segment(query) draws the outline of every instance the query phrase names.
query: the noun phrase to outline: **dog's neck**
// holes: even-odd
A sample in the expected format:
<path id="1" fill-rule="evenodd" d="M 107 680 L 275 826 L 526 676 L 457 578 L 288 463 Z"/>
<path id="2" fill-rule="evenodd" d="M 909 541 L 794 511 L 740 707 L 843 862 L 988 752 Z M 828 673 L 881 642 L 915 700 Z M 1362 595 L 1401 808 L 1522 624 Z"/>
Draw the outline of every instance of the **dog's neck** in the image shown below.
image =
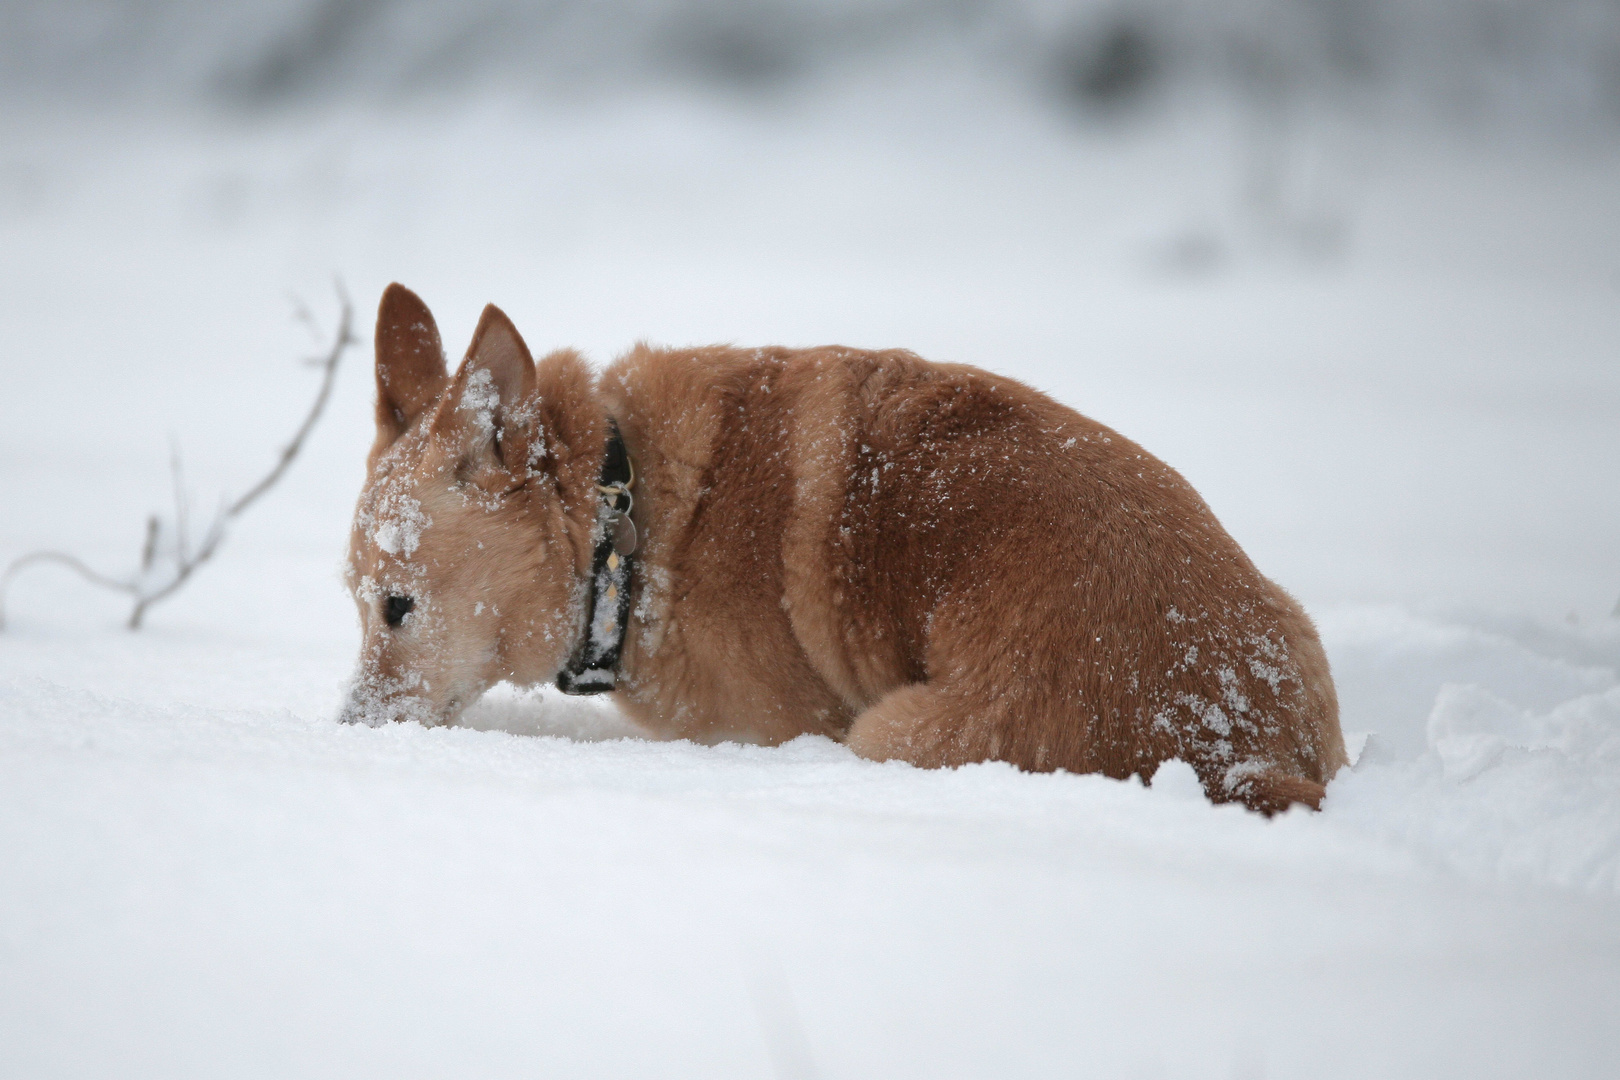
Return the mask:
<path id="1" fill-rule="evenodd" d="M 571 695 L 591 695 L 615 690 L 618 682 L 618 669 L 628 629 L 632 581 L 639 538 L 630 515 L 633 505 L 634 467 L 615 421 L 609 416 L 609 438 L 597 489 L 600 496 L 595 529 L 596 541 L 585 595 L 585 623 L 583 637 L 556 678 L 557 688 Z"/>

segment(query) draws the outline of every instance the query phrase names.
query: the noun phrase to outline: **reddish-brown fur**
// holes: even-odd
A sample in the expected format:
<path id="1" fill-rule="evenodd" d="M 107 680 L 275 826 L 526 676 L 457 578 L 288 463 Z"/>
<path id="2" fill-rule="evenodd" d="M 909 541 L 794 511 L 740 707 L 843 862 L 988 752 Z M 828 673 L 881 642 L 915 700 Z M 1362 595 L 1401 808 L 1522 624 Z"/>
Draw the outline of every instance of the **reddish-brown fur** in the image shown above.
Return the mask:
<path id="1" fill-rule="evenodd" d="M 594 381 L 576 354 L 554 353 L 535 369 L 506 317 L 488 308 L 466 362 L 451 380 L 437 354 L 433 322 L 414 295 L 393 285 L 378 314 L 379 437 L 350 552 L 366 637 L 352 715 L 449 720 L 493 681 L 549 682 L 583 632 L 578 598 L 590 558 L 597 501 L 591 487 L 606 448 L 606 417 L 616 418 L 638 474 L 634 517 L 643 541 L 617 700 L 627 715 L 658 736 L 776 743 L 810 731 L 841 739 L 863 756 L 939 767 L 998 758 L 1028 769 L 1148 776 L 1172 756 L 1191 763 L 1210 797 L 1273 813 L 1299 801 L 1315 807 L 1345 757 L 1329 666 L 1309 618 L 1288 595 L 1260 574 L 1181 476 L 1128 440 L 1014 380 L 897 351 L 635 348 Z M 376 539 L 390 491 L 407 491 L 431 520 L 411 551 L 384 552 Z M 490 434 L 463 405 L 467 387 L 483 368 L 501 396 Z M 378 606 L 390 591 L 414 597 L 417 607 L 397 629 L 385 626 Z"/>

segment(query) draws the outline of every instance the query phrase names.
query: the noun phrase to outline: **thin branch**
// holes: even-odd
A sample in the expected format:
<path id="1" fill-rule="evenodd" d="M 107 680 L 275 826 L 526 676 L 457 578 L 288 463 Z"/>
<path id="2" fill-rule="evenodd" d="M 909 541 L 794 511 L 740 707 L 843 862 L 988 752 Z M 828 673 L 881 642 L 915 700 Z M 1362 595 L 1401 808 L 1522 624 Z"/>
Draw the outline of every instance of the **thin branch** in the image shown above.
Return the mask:
<path id="1" fill-rule="evenodd" d="M 336 287 L 341 303 L 339 327 L 329 352 L 319 360 L 324 373 L 322 382 L 312 407 L 292 439 L 282 451 L 280 459 L 267 476 L 224 510 L 224 517 L 234 519 L 277 482 L 301 450 L 305 440 L 322 414 L 330 396 L 339 362 L 347 348 L 358 341 L 352 330 L 352 303 L 340 282 Z"/>
<path id="2" fill-rule="evenodd" d="M 0 629 L 4 628 L 4 604 L 6 591 L 13 577 L 28 566 L 49 562 L 68 567 L 93 584 L 131 595 L 136 599 L 128 622 L 129 629 L 139 630 L 148 608 L 176 593 L 222 546 L 229 525 L 280 480 L 298 454 L 328 403 L 342 356 L 358 339 L 353 332 L 353 305 L 340 281 L 335 286 L 341 306 L 339 328 L 327 353 L 311 361 L 323 369 L 322 380 L 314 401 L 291 441 L 284 447 L 272 469 L 236 501 L 225 501 L 214 515 L 194 551 L 191 546 L 190 509 L 178 444 L 171 443 L 171 473 L 174 501 L 173 552 L 162 552 L 163 521 L 155 514 L 148 518 L 141 552 L 139 577 L 125 580 L 102 575 L 71 554 L 54 551 L 31 552 L 14 560 L 0 575 Z M 162 560 L 171 564 L 160 585 L 153 581 L 153 571 Z M 314 321 L 307 308 L 300 305 L 295 316 L 313 327 Z"/>
<path id="3" fill-rule="evenodd" d="M 45 563 L 56 563 L 67 567 L 94 584 L 119 591 L 134 593 L 139 590 L 136 582 L 108 577 L 94 570 L 73 555 L 55 551 L 38 551 L 20 557 L 12 562 L 0 576 L 0 595 L 16 574 L 30 565 Z M 4 612 L 0 611 L 0 620 Z"/>
<path id="4" fill-rule="evenodd" d="M 143 593 L 139 596 L 128 623 L 128 629 L 138 630 L 142 623 L 146 609 L 177 591 L 199 566 L 207 562 L 221 545 L 225 537 L 226 510 L 223 506 L 211 522 L 209 528 L 195 554 L 183 561 L 177 563 L 175 577 L 155 592 Z"/>
<path id="5" fill-rule="evenodd" d="M 146 537 L 144 542 L 141 563 L 141 571 L 143 575 L 149 572 L 153 566 L 156 555 L 161 526 L 159 517 L 155 514 L 148 517 Z"/>
<path id="6" fill-rule="evenodd" d="M 207 555 L 192 561 L 177 563 L 175 575 L 169 582 L 155 592 L 138 594 L 137 599 L 127 624 L 130 630 L 140 629 L 146 611 L 149 607 L 173 594 L 188 580 L 196 568 L 206 561 Z"/>

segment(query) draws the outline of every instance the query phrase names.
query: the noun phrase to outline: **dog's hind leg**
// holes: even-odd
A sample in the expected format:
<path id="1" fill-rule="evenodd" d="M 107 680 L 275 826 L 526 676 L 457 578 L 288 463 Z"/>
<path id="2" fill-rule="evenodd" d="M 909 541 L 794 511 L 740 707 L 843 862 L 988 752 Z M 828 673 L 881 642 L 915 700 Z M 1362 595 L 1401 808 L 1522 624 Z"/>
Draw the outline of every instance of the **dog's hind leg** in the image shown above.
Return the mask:
<path id="1" fill-rule="evenodd" d="M 875 761 L 902 760 L 923 768 L 949 767 L 989 760 L 1004 760 L 1031 772 L 1060 768 L 1124 777 L 1132 771 L 1145 772 L 1140 765 L 1132 766 L 1126 753 L 1088 760 L 1063 739 L 1063 725 L 1043 724 L 1030 716 L 1030 702 L 981 696 L 952 686 L 917 683 L 895 689 L 856 716 L 844 740 L 858 755 Z M 1318 810 L 1325 794 L 1325 784 L 1274 766 L 1226 782 L 1226 770 L 1218 763 L 1194 762 L 1211 801 L 1235 801 L 1269 817 L 1299 803 Z M 1153 754 L 1151 761 L 1161 761 L 1174 754 L 1167 748 Z"/>
<path id="2" fill-rule="evenodd" d="M 856 716 L 844 740 L 858 755 L 875 761 L 900 760 L 925 768 L 947 767 L 1004 757 L 1009 747 L 1003 747 L 996 709 L 953 691 L 950 687 L 917 682 L 893 690 Z"/>

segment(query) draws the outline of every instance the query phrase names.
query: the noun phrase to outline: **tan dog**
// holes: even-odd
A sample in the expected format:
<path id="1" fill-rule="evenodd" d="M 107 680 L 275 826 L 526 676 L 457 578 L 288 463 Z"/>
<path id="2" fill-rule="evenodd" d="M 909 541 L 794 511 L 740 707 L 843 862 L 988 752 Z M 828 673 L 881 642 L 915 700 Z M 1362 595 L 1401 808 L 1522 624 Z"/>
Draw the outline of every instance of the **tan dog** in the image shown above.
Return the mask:
<path id="1" fill-rule="evenodd" d="M 1128 440 L 1009 378 L 895 351 L 637 347 L 596 378 L 575 352 L 555 352 L 535 364 L 511 322 L 487 307 L 459 371 L 448 375 L 434 319 L 416 296 L 396 283 L 382 296 L 376 336 L 378 434 L 353 528 L 349 569 L 365 637 L 346 720 L 449 723 L 494 682 L 550 683 L 580 649 L 606 518 L 600 480 L 614 418 L 636 473 L 632 518 L 641 538 L 614 698 L 625 713 L 658 737 L 777 743 L 808 732 L 842 740 L 862 756 L 934 767 L 997 759 L 1028 769 L 1150 776 L 1170 757 L 1191 763 L 1210 797 L 1273 813 L 1295 802 L 1319 806 L 1325 783 L 1346 760 L 1328 664 L 1310 620 L 1289 596 L 1259 573 L 1184 478 Z"/>

